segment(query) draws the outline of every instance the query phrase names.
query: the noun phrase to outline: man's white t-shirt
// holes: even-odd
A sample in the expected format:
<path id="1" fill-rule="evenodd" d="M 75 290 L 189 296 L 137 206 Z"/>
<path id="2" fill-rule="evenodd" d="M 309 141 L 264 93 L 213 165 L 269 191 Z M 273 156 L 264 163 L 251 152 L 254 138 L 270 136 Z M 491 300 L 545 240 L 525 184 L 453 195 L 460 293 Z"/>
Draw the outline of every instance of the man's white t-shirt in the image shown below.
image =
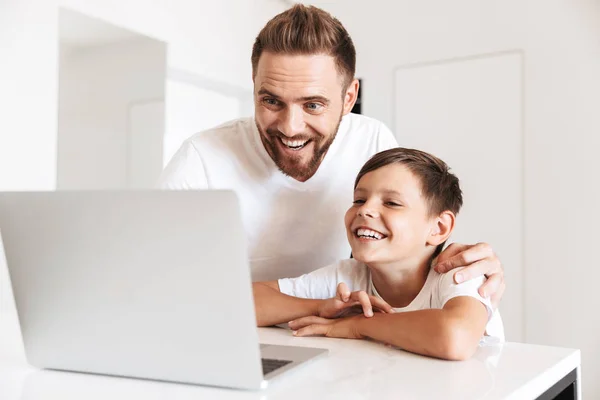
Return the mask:
<path id="1" fill-rule="evenodd" d="M 338 284 L 344 282 L 352 292 L 357 291 L 364 291 L 371 295 L 381 298 L 373 284 L 369 268 L 363 263 L 353 259 L 346 259 L 296 278 L 287 278 L 278 280 L 281 293 L 299 298 L 320 299 L 328 299 L 336 296 Z M 489 299 L 479 295 L 478 289 L 485 282 L 483 276 L 459 284 L 455 283 L 453 277 L 455 272 L 462 268 L 459 268 L 443 274 L 438 273 L 432 268 L 428 274 L 425 284 L 419 293 L 407 307 L 393 309 L 397 312 L 404 312 L 431 309 L 442 309 L 450 299 L 461 296 L 468 296 L 476 299 L 485 305 L 488 313 L 488 320 L 485 339 L 489 341 L 505 341 L 504 330 L 499 311 L 494 311 Z"/>
<path id="2" fill-rule="evenodd" d="M 300 275 L 349 257 L 351 251 L 347 241 L 343 218 L 346 211 L 352 204 L 354 180 L 361 167 L 373 154 L 397 146 L 397 142 L 390 130 L 379 121 L 361 115 L 349 114 L 342 118 L 337 135 L 315 175 L 305 182 L 300 182 L 282 173 L 265 150 L 253 118 L 238 119 L 210 130 L 198 133 L 185 141 L 163 172 L 159 186 L 164 189 L 182 190 L 193 189 L 233 189 L 240 199 L 243 221 L 248 239 L 250 262 L 253 280 L 260 281 Z"/>

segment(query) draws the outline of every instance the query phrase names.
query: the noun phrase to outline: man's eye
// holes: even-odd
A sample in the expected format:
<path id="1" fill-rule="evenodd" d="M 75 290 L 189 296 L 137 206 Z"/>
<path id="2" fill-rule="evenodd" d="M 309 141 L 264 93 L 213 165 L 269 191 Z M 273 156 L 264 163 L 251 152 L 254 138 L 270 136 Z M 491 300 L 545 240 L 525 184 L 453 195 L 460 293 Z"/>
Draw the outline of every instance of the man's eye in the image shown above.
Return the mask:
<path id="1" fill-rule="evenodd" d="M 264 97 L 263 102 L 269 105 L 273 105 L 275 106 L 279 104 L 279 102 L 275 99 L 269 98 L 265 98 Z"/>
<path id="2" fill-rule="evenodd" d="M 321 104 L 317 103 L 309 103 L 305 106 L 310 110 L 313 111 L 317 111 L 321 110 L 323 106 Z"/>

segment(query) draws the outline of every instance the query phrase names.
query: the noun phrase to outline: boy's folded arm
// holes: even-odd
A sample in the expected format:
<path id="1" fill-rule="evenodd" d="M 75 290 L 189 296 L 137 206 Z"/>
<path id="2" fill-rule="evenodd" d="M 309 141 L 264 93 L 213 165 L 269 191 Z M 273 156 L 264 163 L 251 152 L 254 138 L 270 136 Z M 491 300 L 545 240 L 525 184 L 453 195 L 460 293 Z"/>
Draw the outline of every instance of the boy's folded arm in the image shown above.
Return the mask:
<path id="1" fill-rule="evenodd" d="M 484 332 L 488 319 L 487 307 L 477 299 L 467 296 L 461 296 L 450 299 L 442 309 L 431 309 L 391 314 L 379 314 L 372 318 L 363 318 L 357 319 L 357 327 L 360 334 L 364 336 L 400 347 L 408 351 L 443 359 L 454 360 L 464 360 L 469 358 L 473 355 Z"/>
<path id="2" fill-rule="evenodd" d="M 287 295 L 280 292 L 278 281 L 253 282 L 253 289 L 257 326 L 270 326 L 282 323 L 286 323 L 294 319 L 318 314 L 320 307 L 324 300 L 308 299 L 300 298 Z"/>

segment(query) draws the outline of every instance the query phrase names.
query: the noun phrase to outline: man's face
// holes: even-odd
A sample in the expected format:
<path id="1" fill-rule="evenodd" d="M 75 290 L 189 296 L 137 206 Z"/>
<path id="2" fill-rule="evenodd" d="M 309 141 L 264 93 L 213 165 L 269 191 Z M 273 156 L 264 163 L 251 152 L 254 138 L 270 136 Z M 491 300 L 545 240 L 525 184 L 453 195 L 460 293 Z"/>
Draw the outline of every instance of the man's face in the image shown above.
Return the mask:
<path id="1" fill-rule="evenodd" d="M 350 112 L 356 98 L 358 84 L 355 80 L 348 89 L 343 87 L 343 79 L 337 71 L 333 57 L 325 55 L 289 55 L 264 52 L 259 59 L 254 80 L 255 120 L 265 149 L 281 171 L 299 181 L 304 182 L 314 175 L 336 135 L 342 116 Z"/>
<path id="2" fill-rule="evenodd" d="M 421 193 L 421 185 L 419 180 L 411 171 L 401 164 L 395 163 L 380 168 L 365 174 L 358 183 L 354 193 L 354 202 L 347 212 L 345 218 L 347 234 L 354 258 L 368 264 L 388 264 L 398 262 L 408 265 L 413 265 L 425 255 L 428 247 L 432 248 L 429 242 L 430 234 L 435 224 L 435 218 L 429 215 L 428 203 Z"/>

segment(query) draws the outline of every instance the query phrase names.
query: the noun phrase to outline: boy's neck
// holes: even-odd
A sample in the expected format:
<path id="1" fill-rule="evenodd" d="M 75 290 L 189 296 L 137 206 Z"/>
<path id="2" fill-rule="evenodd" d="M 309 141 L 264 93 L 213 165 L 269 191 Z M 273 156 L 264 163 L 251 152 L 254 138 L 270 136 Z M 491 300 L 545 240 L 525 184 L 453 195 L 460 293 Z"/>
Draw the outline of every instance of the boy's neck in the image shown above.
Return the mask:
<path id="1" fill-rule="evenodd" d="M 379 295 L 389 304 L 395 308 L 400 308 L 408 306 L 417 296 L 425 284 L 430 270 L 431 261 L 431 257 L 428 256 L 420 260 L 412 260 L 412 262 L 407 262 L 381 265 L 367 264 L 371 272 L 372 282 Z"/>

